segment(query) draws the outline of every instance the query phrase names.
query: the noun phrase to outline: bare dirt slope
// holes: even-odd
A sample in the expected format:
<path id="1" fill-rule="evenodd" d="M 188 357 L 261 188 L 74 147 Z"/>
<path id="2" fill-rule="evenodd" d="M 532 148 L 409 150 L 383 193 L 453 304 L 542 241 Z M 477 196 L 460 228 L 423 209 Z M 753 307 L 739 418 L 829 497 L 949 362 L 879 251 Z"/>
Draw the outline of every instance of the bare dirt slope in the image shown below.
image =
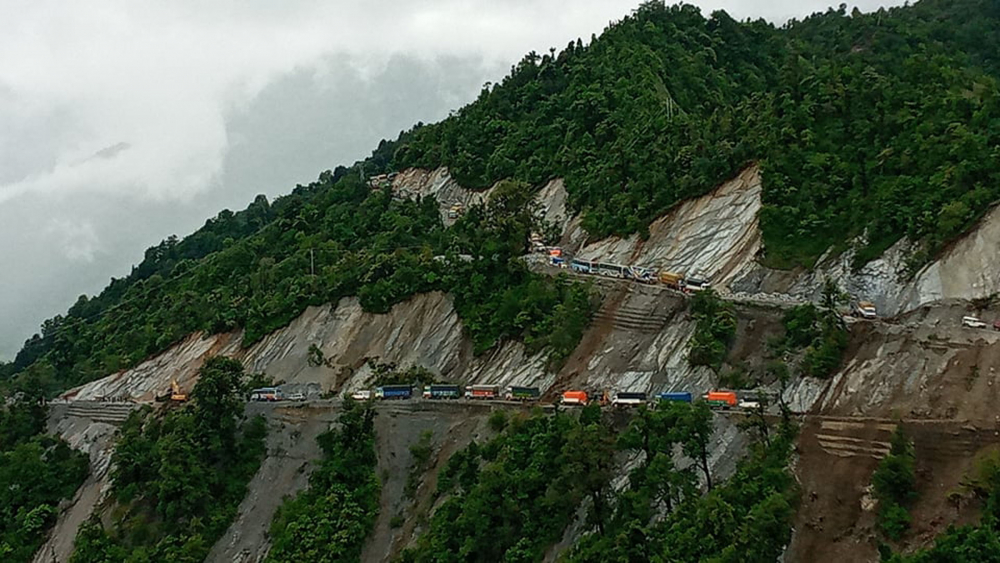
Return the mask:
<path id="1" fill-rule="evenodd" d="M 888 452 L 890 438 L 898 423 L 887 419 L 816 417 L 807 420 L 801 432 L 796 470 L 802 489 L 802 498 L 795 525 L 796 532 L 786 554 L 786 562 L 834 561 L 878 561 L 878 537 L 875 521 L 876 504 L 870 493 L 869 484 L 879 459 Z M 995 428 L 979 428 L 950 421 L 902 421 L 902 429 L 915 443 L 919 497 L 912 508 L 913 528 L 899 547 L 912 549 L 929 543 L 950 524 L 968 523 L 975 520 L 977 511 L 972 504 L 958 508 L 948 500 L 948 493 L 956 490 L 975 453 L 997 441 Z"/>
<path id="2" fill-rule="evenodd" d="M 335 422 L 338 410 L 334 404 L 321 409 L 311 409 L 304 405 L 282 408 L 273 408 L 269 405 L 249 404 L 247 411 L 248 416 L 265 415 L 268 421 L 267 454 L 258 472 L 248 485 L 248 493 L 239 507 L 237 517 L 226 532 L 216 543 L 206 559 L 211 562 L 226 562 L 255 563 L 263 560 L 270 547 L 268 532 L 274 516 L 284 499 L 305 488 L 315 460 L 319 459 L 321 453 L 315 438 Z"/>
<path id="3" fill-rule="evenodd" d="M 50 415 L 49 432 L 61 436 L 75 449 L 88 453 L 90 460 L 90 474 L 69 503 L 60 506 L 60 514 L 47 540 L 33 558 L 35 563 L 67 562 L 72 552 L 75 538 L 78 530 L 104 498 L 110 486 L 110 459 L 116 427 L 111 424 L 77 416 L 68 416 L 68 405 L 58 405 Z"/>
<path id="4" fill-rule="evenodd" d="M 725 287 L 730 279 L 755 258 L 762 245 L 757 216 L 761 206 L 761 184 L 759 168 L 751 167 L 707 195 L 682 202 L 649 226 L 649 240 L 642 241 L 637 234 L 624 239 L 613 237 L 589 244 L 579 252 L 581 258 L 615 263 L 647 266 L 659 270 L 683 273 L 710 278 L 716 287 Z"/>

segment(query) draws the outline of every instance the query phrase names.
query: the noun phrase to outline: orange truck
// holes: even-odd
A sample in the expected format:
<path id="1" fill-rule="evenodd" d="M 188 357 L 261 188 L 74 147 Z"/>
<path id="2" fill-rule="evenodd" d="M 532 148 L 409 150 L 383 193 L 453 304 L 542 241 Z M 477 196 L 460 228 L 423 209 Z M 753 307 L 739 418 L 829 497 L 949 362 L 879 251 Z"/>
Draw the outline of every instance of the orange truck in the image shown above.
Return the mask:
<path id="1" fill-rule="evenodd" d="M 704 397 L 710 407 L 717 408 L 727 409 L 736 407 L 738 404 L 738 399 L 735 392 L 727 391 L 709 391 Z"/>
<path id="2" fill-rule="evenodd" d="M 561 397 L 561 403 L 568 405 L 588 405 L 588 394 L 584 391 L 574 390 L 564 391 Z"/>

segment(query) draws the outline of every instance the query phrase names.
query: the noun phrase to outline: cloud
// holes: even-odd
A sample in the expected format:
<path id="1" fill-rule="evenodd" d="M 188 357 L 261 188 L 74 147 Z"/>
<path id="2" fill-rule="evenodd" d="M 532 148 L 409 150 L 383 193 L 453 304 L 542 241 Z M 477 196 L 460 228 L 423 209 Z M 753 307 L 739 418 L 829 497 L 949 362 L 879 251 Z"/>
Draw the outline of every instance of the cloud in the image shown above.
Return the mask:
<path id="1" fill-rule="evenodd" d="M 67 219 L 54 219 L 49 222 L 45 232 L 54 237 L 56 245 L 67 259 L 89 263 L 94 261 L 95 254 L 100 251 L 100 242 L 94 227 L 89 221 L 75 221 Z"/>

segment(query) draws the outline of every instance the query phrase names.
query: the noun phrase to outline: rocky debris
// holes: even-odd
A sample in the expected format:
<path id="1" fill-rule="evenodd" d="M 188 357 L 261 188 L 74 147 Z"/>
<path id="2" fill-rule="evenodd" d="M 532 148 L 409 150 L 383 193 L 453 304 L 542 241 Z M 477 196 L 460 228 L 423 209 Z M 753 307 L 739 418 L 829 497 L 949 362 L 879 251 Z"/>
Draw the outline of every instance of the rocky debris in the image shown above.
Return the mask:
<path id="1" fill-rule="evenodd" d="M 941 257 L 918 272 L 915 279 L 901 299 L 900 310 L 909 310 L 929 302 L 945 299 L 977 299 L 1000 293 L 1000 207 L 996 207 L 984 217 L 974 229 L 947 249 Z"/>
<path id="2" fill-rule="evenodd" d="M 740 308 L 741 322 L 733 348 L 739 362 L 763 362 L 767 336 L 780 324 L 781 308 L 814 298 L 824 275 L 844 276 L 848 289 L 860 297 L 874 300 L 882 312 L 910 308 L 898 324 L 864 322 L 852 323 L 850 343 L 842 369 L 829 381 L 795 378 L 783 389 L 773 386 L 794 411 L 850 416 L 958 418 L 993 428 L 997 399 L 992 366 L 1000 364 L 1000 333 L 963 329 L 956 323 L 966 305 L 959 301 L 914 305 L 944 296 L 967 298 L 993 290 L 999 259 L 989 266 L 976 260 L 1000 249 L 1000 219 L 992 212 L 977 231 L 950 249 L 938 263 L 921 271 L 911 293 L 896 274 L 908 250 L 903 242 L 857 272 L 850 271 L 851 253 L 827 258 L 818 272 L 774 272 L 753 262 L 762 244 L 756 218 L 760 205 L 760 173 L 753 167 L 707 196 L 680 204 L 651 227 L 649 240 L 610 239 L 585 246 L 580 255 L 593 259 L 658 267 L 708 276 L 727 297 L 755 306 Z M 547 371 L 545 353 L 530 353 L 521 342 L 506 342 L 477 357 L 447 294 L 435 293 L 415 296 L 382 316 L 364 312 L 355 298 L 308 309 L 290 324 L 247 349 L 240 349 L 241 332 L 206 337 L 197 334 L 134 368 L 79 387 L 63 395 L 66 400 L 99 400 L 110 396 L 149 402 L 175 379 L 186 390 L 191 389 L 202 361 L 214 354 L 238 357 L 250 372 L 265 373 L 312 398 L 317 390 L 338 392 L 371 386 L 374 377 L 367 365 L 368 359 L 426 368 L 441 379 L 458 383 L 537 386 L 547 391 L 547 400 L 568 389 L 703 393 L 717 385 L 717 376 L 707 367 L 692 368 L 687 361 L 687 343 L 694 329 L 683 294 L 594 278 L 604 297 L 599 313 L 574 352 L 559 371 Z M 284 454 L 275 454 L 255 480 L 236 525 L 214 550 L 224 560 L 251 560 L 267 552 L 265 530 L 275 506 L 266 495 L 280 497 L 301 487 L 305 476 L 291 476 Z M 103 466 L 60 520 L 57 537 L 70 544 L 47 548 L 49 553 L 68 553 L 75 531 L 105 490 L 109 448 L 93 446 L 98 431 L 113 432 L 112 426 L 67 414 L 66 405 L 57 406 L 67 427 L 59 431 Z M 407 170 L 396 177 L 393 189 L 406 196 L 438 196 L 445 220 L 453 202 L 471 203 L 489 194 L 461 189 L 443 168 L 435 171 Z M 565 187 L 556 179 L 542 189 L 541 208 L 546 217 L 559 217 L 565 228 L 562 243 L 571 252 L 586 239 L 577 218 L 565 214 Z M 819 441 L 817 430 L 810 439 L 815 447 L 802 455 L 802 471 L 842 471 L 863 479 L 854 455 L 831 467 L 831 440 Z M 712 462 L 722 472 L 735 465 L 742 447 L 740 432 L 726 426 L 717 433 Z M 276 410 L 290 430 L 315 414 L 308 403 Z M 400 425 L 386 427 L 387 439 L 395 439 L 412 413 L 398 413 Z M 406 444 L 391 442 L 391 449 L 380 450 L 380 463 L 406 449 Z M 951 272 L 978 269 L 990 279 L 974 279 Z M 458 407 L 456 417 L 468 418 L 473 411 Z M 275 440 L 291 439 L 283 429 Z M 382 533 L 396 533 L 381 522 Z M 282 451 L 301 447 L 297 441 Z"/>
<path id="3" fill-rule="evenodd" d="M 567 228 L 574 217 L 568 205 L 569 195 L 565 188 L 563 179 L 557 178 L 549 182 L 534 196 L 538 206 L 538 211 L 541 218 L 555 225 L 560 233 L 566 233 Z"/>
<path id="4" fill-rule="evenodd" d="M 336 407 L 320 410 L 309 409 L 279 408 L 250 404 L 247 409 L 248 416 L 263 415 L 268 419 L 267 453 L 257 473 L 247 486 L 248 493 L 239 506 L 236 517 L 222 537 L 215 544 L 205 561 L 221 563 L 263 561 L 270 547 L 268 532 L 275 513 L 287 496 L 295 494 L 306 487 L 314 462 L 320 458 L 321 452 L 315 438 L 327 429 L 336 419 L 338 412 Z"/>
<path id="5" fill-rule="evenodd" d="M 856 298 L 873 302 L 881 315 L 890 316 L 910 311 L 927 304 L 954 299 L 970 300 L 984 298 L 1000 292 L 1000 206 L 986 215 L 974 229 L 953 244 L 939 257 L 919 270 L 912 278 L 907 275 L 908 261 L 916 249 L 907 239 L 900 240 L 876 259 L 855 270 L 853 264 L 856 252 L 852 248 L 836 256 L 828 254 L 818 260 L 816 268 L 810 271 L 775 271 L 755 263 L 746 263 L 731 285 L 734 291 L 744 292 L 785 293 L 797 299 L 815 301 L 821 292 L 824 280 L 830 278 L 839 281 L 847 292 Z"/>

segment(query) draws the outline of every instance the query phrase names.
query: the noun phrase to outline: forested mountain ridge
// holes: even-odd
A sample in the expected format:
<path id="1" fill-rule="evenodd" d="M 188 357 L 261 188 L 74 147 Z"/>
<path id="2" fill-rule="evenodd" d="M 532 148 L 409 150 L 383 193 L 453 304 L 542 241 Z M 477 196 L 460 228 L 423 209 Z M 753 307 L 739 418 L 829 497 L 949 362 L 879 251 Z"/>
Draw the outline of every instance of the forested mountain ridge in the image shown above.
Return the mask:
<path id="1" fill-rule="evenodd" d="M 430 167 L 446 164 L 456 177 L 474 187 L 512 176 L 532 183 L 563 175 L 574 205 L 585 211 L 587 231 L 596 236 L 642 232 L 652 219 L 685 197 L 704 194 L 752 160 L 762 163 L 765 207 L 760 217 L 771 265 L 810 265 L 826 249 L 866 233 L 868 242 L 860 257 L 870 258 L 904 235 L 924 242 L 927 255 L 970 226 L 997 197 L 997 103 L 998 6 L 993 2 L 970 0 L 933 0 L 865 15 L 842 7 L 776 28 L 762 21 L 739 23 L 720 11 L 705 19 L 695 7 L 648 2 L 585 47 L 577 41 L 558 54 L 528 54 L 499 85 L 485 87 L 477 100 L 440 124 L 419 129 L 397 154 L 399 164 Z"/>

